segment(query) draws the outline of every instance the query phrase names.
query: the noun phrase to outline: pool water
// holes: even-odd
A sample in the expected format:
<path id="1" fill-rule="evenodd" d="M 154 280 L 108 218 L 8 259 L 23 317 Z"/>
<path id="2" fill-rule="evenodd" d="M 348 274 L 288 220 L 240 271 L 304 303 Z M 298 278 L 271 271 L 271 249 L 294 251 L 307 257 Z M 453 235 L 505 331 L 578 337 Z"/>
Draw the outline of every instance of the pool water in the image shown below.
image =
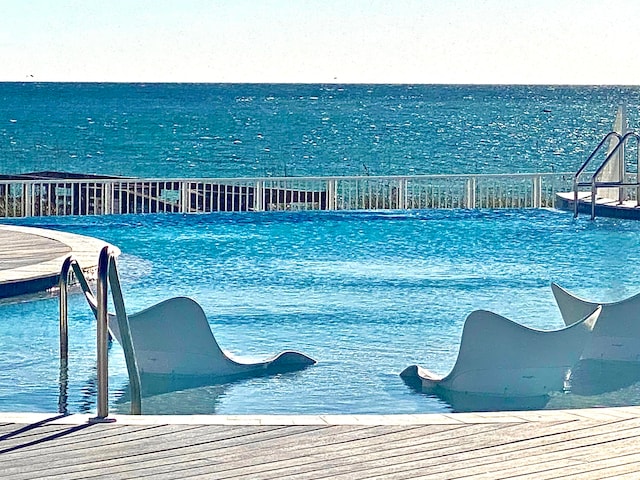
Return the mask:
<path id="1" fill-rule="evenodd" d="M 244 359 L 263 359 L 285 349 L 298 349 L 319 361 L 304 371 L 180 391 L 143 400 L 143 413 L 302 414 L 424 413 L 453 411 L 444 400 L 412 390 L 398 375 L 406 366 L 416 363 L 445 375 L 455 362 L 464 318 L 475 309 L 488 309 L 529 326 L 548 330 L 564 326 L 549 287 L 554 280 L 580 296 L 598 301 L 616 301 L 640 291 L 640 222 L 600 218 L 593 222 L 554 210 L 452 210 L 448 211 L 328 213 L 324 212 L 279 212 L 196 215 L 144 215 L 23 219 L 15 223 L 99 237 L 120 247 L 123 253 L 118 262 L 128 313 L 133 313 L 172 296 L 189 296 L 202 304 L 220 347 Z M 59 402 L 57 298 L 51 294 L 0 303 L 0 411 L 57 411 Z M 66 406 L 71 413 L 95 411 L 95 321 L 79 292 L 70 297 L 70 364 Z M 633 385 L 622 390 L 592 397 L 561 393 L 553 396 L 545 408 L 640 404 L 640 386 Z M 128 413 L 126 369 L 121 349 L 114 342 L 109 353 L 111 411 Z"/>

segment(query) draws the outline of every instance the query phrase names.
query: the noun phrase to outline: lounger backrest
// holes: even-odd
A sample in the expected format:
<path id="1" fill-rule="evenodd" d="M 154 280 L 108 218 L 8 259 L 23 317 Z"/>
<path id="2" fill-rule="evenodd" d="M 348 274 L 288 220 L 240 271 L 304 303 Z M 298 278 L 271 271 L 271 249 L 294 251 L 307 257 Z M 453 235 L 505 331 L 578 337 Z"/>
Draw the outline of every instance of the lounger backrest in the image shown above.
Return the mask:
<path id="1" fill-rule="evenodd" d="M 138 313 L 129 316 L 129 322 L 133 344 L 140 373 L 153 373 L 187 375 L 209 374 L 219 372 L 223 375 L 229 361 L 222 352 L 212 333 L 205 314 L 200 305 L 193 300 L 185 297 L 176 297 L 164 301 Z M 120 341 L 116 318 L 110 316 L 109 327 L 116 339 Z"/>
<path id="2" fill-rule="evenodd" d="M 562 390 L 566 372 L 578 362 L 601 310 L 599 306 L 581 321 L 563 329 L 552 331 L 541 331 L 526 327 L 494 313 L 482 310 L 474 311 L 467 317 L 463 330 L 459 354 L 451 373 L 441 381 L 445 387 L 457 391 L 501 395 L 524 396 L 544 395 L 548 392 Z"/>
<path id="3" fill-rule="evenodd" d="M 593 332 L 593 336 L 583 354 L 582 359 L 629 361 L 636 362 L 640 361 L 640 293 L 621 301 L 602 304 L 602 311 Z M 562 316 L 565 323 L 569 324 L 575 320 L 576 316 L 598 304 L 581 299 L 555 284 L 552 284 L 552 289 Z"/>

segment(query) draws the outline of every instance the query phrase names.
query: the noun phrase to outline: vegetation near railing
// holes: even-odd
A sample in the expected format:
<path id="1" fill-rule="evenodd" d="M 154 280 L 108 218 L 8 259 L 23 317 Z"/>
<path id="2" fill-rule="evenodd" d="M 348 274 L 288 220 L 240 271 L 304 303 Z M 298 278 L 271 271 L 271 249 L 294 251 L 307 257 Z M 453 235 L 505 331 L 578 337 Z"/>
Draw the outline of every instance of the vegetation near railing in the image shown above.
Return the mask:
<path id="1" fill-rule="evenodd" d="M 177 213 L 203 213 L 223 211 L 321 210 L 363 210 L 457 208 L 530 208 L 551 207 L 555 206 L 555 194 L 560 191 L 572 191 L 573 173 L 542 173 L 538 174 L 476 175 L 437 175 L 374 177 L 307 177 L 204 179 L 130 179 L 114 178 L 88 179 L 0 180 L 0 217 L 121 214 L 170 212 Z"/>

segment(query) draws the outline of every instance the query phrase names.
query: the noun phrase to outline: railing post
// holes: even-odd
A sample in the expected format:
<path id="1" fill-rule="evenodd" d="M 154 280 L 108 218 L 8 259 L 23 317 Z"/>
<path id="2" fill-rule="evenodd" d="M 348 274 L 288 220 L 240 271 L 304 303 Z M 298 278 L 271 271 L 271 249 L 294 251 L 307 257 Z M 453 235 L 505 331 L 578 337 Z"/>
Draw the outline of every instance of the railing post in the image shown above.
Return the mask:
<path id="1" fill-rule="evenodd" d="M 397 200 L 397 208 L 401 210 L 405 210 L 407 202 L 406 201 L 407 179 L 402 177 L 399 181 L 397 195 L 398 199 Z"/>
<path id="2" fill-rule="evenodd" d="M 190 207 L 189 203 L 190 199 L 189 190 L 189 182 L 184 181 L 179 183 L 180 187 L 180 213 L 188 213 Z"/>
<path id="3" fill-rule="evenodd" d="M 264 180 L 258 180 L 255 182 L 254 193 L 254 205 L 253 207 L 254 211 L 259 212 L 264 210 Z"/>
<path id="4" fill-rule="evenodd" d="M 67 413 L 68 367 L 68 281 L 71 264 L 74 260 L 70 255 L 64 261 L 61 270 L 59 281 L 59 311 L 60 349 L 59 353 L 60 357 L 59 381 L 58 413 Z"/>
<path id="5" fill-rule="evenodd" d="M 532 208 L 540 208 L 542 201 L 541 177 L 538 175 L 533 177 L 533 182 L 532 186 L 533 190 L 533 200 L 532 198 L 533 203 Z"/>
<path id="6" fill-rule="evenodd" d="M 327 179 L 327 210 L 332 211 L 337 209 L 337 179 Z"/>
<path id="7" fill-rule="evenodd" d="M 624 136 L 624 140 L 621 144 L 619 148 L 618 155 L 618 178 L 621 183 L 624 183 L 626 179 L 625 178 L 625 144 L 627 139 L 626 130 L 621 132 Z M 624 197 L 624 188 L 622 185 L 618 187 L 618 203 L 622 204 Z M 624 125 L 622 128 L 625 129 Z"/>
<path id="8" fill-rule="evenodd" d="M 22 217 L 28 217 L 32 216 L 32 203 L 31 199 L 32 191 L 32 183 L 25 183 L 24 185 L 23 206 L 23 210 Z"/>
<path id="9" fill-rule="evenodd" d="M 111 190 L 113 183 L 110 181 L 106 180 L 102 182 L 102 214 L 107 215 L 112 213 L 111 204 L 112 198 L 112 194 Z"/>
<path id="10" fill-rule="evenodd" d="M 474 209 L 476 206 L 476 177 L 469 177 L 466 182 L 466 200 L 465 205 L 467 209 Z"/>

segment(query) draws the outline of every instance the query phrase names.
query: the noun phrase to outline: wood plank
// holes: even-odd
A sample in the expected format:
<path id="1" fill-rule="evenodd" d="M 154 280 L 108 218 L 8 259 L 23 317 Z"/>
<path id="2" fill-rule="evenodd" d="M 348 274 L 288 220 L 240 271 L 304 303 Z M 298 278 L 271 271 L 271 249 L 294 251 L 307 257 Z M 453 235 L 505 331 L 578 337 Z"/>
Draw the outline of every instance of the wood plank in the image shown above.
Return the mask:
<path id="1" fill-rule="evenodd" d="M 0 264 L 3 269 L 12 269 L 54 259 L 64 255 L 72 251 L 71 247 L 57 240 L 21 232 L 0 229 Z"/>
<path id="2" fill-rule="evenodd" d="M 221 446 L 220 453 L 214 466 L 210 465 L 209 471 L 222 472 L 229 469 L 239 469 L 238 465 L 247 462 L 251 465 L 257 463 L 276 462 L 283 463 L 284 459 L 292 456 L 293 446 L 307 445 L 307 450 L 313 451 L 314 448 L 320 448 L 324 444 L 331 444 L 335 450 L 341 449 L 345 443 L 345 437 L 352 437 L 356 438 L 362 435 L 370 439 L 375 437 L 370 431 L 379 429 L 375 427 L 341 426 L 335 426 L 311 431 L 301 432 L 303 436 L 281 436 L 266 440 L 262 439 L 258 442 Z M 165 458 L 151 466 L 142 466 L 140 474 L 154 476 L 169 471 L 173 473 L 184 470 L 192 470 L 191 466 L 184 467 L 180 465 L 186 460 L 203 455 L 211 459 L 211 451 L 208 445 L 199 452 L 195 446 L 189 446 L 176 458 Z M 403 427 L 390 427 L 379 427 L 387 430 L 392 428 L 399 433 L 405 433 L 414 429 Z M 301 457 L 304 464 L 304 459 L 309 453 L 305 451 L 301 453 L 293 454 L 294 458 Z M 170 470 L 163 464 L 170 461 Z M 288 431 L 293 427 L 287 427 Z"/>
<path id="3" fill-rule="evenodd" d="M 609 458 L 613 453 L 602 447 L 620 442 L 623 446 L 617 448 L 614 452 L 623 452 L 626 445 L 634 451 L 638 448 L 637 441 L 640 431 L 637 427 L 630 430 L 626 437 L 614 431 L 601 432 L 592 438 L 588 435 L 574 439 L 570 437 L 556 438 L 549 444 L 537 442 L 533 445 L 525 444 L 526 448 L 509 452 L 512 439 L 508 439 L 508 453 L 502 453 L 505 449 L 498 445 L 489 445 L 475 451 L 475 456 L 470 461 L 464 459 L 465 453 L 453 455 L 447 462 L 437 458 L 422 458 L 418 455 L 414 456 L 411 462 L 400 462 L 398 458 L 393 465 L 380 469 L 377 473 L 391 473 L 398 478 L 413 478 L 417 471 L 429 471 L 429 477 L 434 479 L 443 478 L 491 478 L 524 474 L 528 471 L 535 472 L 538 478 L 543 478 L 542 473 L 555 461 L 554 470 L 594 460 L 600 457 Z M 364 478 L 378 478 L 378 474 L 373 476 Z M 518 465 L 513 472 L 513 465 Z"/>
<path id="4" fill-rule="evenodd" d="M 26 446 L 30 457 L 28 461 L 32 470 L 39 468 L 46 470 L 53 470 L 57 467 L 65 468 L 71 471 L 74 465 L 80 465 L 82 469 L 87 467 L 93 457 L 99 453 L 99 458 L 109 458 L 114 455 L 123 460 L 128 456 L 137 456 L 141 449 L 147 448 L 165 450 L 170 450 L 170 444 L 167 440 L 175 442 L 185 438 L 189 438 L 190 432 L 202 430 L 202 426 L 193 425 L 185 426 L 155 426 L 151 428 L 143 426 L 134 426 L 91 425 L 89 429 L 92 435 L 89 439 L 83 438 L 78 438 L 80 431 L 68 427 L 70 439 L 66 437 L 51 438 L 49 442 Z M 20 467 L 25 460 L 21 452 L 14 451 L 15 455 L 7 454 L 3 456 L 3 464 L 8 468 L 10 464 Z M 219 435 L 228 436 L 228 428 L 208 429 L 207 434 L 210 438 Z"/>
<path id="5" fill-rule="evenodd" d="M 575 453 L 571 450 L 574 444 L 564 443 L 571 441 L 571 435 L 560 438 L 552 439 L 548 442 L 529 442 L 514 450 L 510 444 L 506 448 L 488 444 L 486 448 L 476 450 L 469 461 L 469 455 L 464 453 L 452 455 L 448 462 L 443 462 L 439 459 L 431 459 L 436 466 L 429 469 L 435 478 L 439 478 L 434 470 L 440 471 L 442 478 L 454 478 L 458 476 L 463 477 L 470 472 L 477 476 L 484 471 L 492 472 L 490 476 L 495 475 L 495 471 L 500 469 L 500 465 L 508 464 L 515 461 L 530 465 L 537 458 L 548 451 L 559 453 L 557 457 L 563 459 L 567 456 L 571 456 Z M 417 468 L 421 466 L 419 461 L 412 468 Z"/>
<path id="6" fill-rule="evenodd" d="M 277 478 L 282 474 L 283 469 L 290 470 L 294 467 L 310 467 L 312 471 L 316 472 L 318 462 L 311 462 L 317 455 L 312 453 L 316 447 L 315 432 L 309 432 L 309 439 L 305 439 L 304 444 L 308 446 L 307 451 L 299 451 L 294 454 L 281 445 L 270 446 L 261 444 L 259 450 L 244 451 L 238 458 L 242 460 L 249 459 L 249 466 L 244 462 L 238 463 L 238 459 L 229 458 L 229 450 L 223 451 L 225 462 L 222 464 L 218 464 L 208 467 L 207 471 L 215 474 L 217 478 L 233 477 L 238 475 L 251 477 L 257 475 L 261 478 L 266 478 L 267 472 L 274 472 Z M 346 449 L 347 455 L 352 446 L 342 443 L 333 443 L 331 457 Z M 160 472 L 152 468 L 144 473 L 154 476 Z M 177 463 L 172 471 L 175 473 L 182 470 Z M 300 468 L 295 468 L 296 475 L 300 473 Z M 326 461 L 323 461 L 322 468 L 326 468 Z M 442 430 L 441 426 L 433 430 Z M 189 473 L 193 473 L 194 469 L 189 469 Z M 387 425 L 384 429 L 390 429 Z M 456 427 L 449 426 L 450 429 Z"/>
<path id="7" fill-rule="evenodd" d="M 55 285 L 65 258 L 71 253 L 75 257 L 85 272 L 92 272 L 97 266 L 100 251 L 107 243 L 91 237 L 46 229 L 13 225 L 0 225 L 0 298 L 42 291 Z M 113 249 L 119 253 L 118 248 Z"/>
<path id="8" fill-rule="evenodd" d="M 367 470 L 391 469 L 395 473 L 404 469 L 414 470 L 428 465 L 430 475 L 437 471 L 447 472 L 446 477 L 451 475 L 450 470 L 458 465 L 460 461 L 460 450 L 464 456 L 465 449 L 473 452 L 481 458 L 485 455 L 485 449 L 487 445 L 492 448 L 505 443 L 505 430 L 487 432 L 486 428 L 479 432 L 473 442 L 469 443 L 469 438 L 462 439 L 453 439 L 452 443 L 443 448 L 437 446 L 447 441 L 439 441 L 434 449 L 427 448 L 425 444 L 413 442 L 409 444 L 394 442 L 390 442 L 381 449 L 358 448 L 350 447 L 348 451 L 350 455 L 343 455 L 339 452 L 329 458 L 318 458 L 318 454 L 310 454 L 302 465 L 295 472 L 295 477 L 302 479 L 307 477 L 314 478 L 313 464 L 320 462 L 325 464 L 323 469 L 334 476 L 358 471 L 361 476 L 365 476 Z M 262 464 L 260 474 L 262 478 L 283 478 L 283 472 L 276 470 L 270 471 L 269 474 L 261 471 L 265 468 Z M 507 438 L 506 442 L 511 449 L 519 447 L 512 446 L 522 438 Z M 524 432 L 517 428 L 520 437 L 530 435 L 532 432 Z M 327 460 L 331 460 L 331 467 L 327 468 L 326 464 Z M 223 474 L 218 478 L 226 478 Z M 478 449 L 477 444 L 483 445 Z"/>
<path id="9" fill-rule="evenodd" d="M 303 453 L 299 468 L 295 470 L 296 478 L 314 478 L 313 464 L 318 463 L 326 463 L 329 459 L 333 466 L 332 474 L 344 473 L 350 470 L 358 469 L 360 464 L 366 465 L 373 457 L 379 456 L 381 466 L 387 465 L 390 458 L 400 455 L 411 455 L 414 451 L 430 458 L 437 456 L 438 452 L 448 447 L 456 451 L 463 445 L 469 444 L 472 438 L 482 435 L 486 436 L 485 441 L 504 436 L 503 431 L 510 425 L 500 424 L 491 425 L 471 425 L 465 426 L 459 431 L 450 426 L 449 431 L 433 432 L 430 426 L 422 427 L 421 435 L 416 438 L 407 438 L 390 439 L 377 445 L 373 445 L 353 443 L 343 450 L 322 452 L 317 450 Z M 283 473 L 275 470 L 267 474 L 261 473 L 262 478 L 282 478 Z M 529 432 L 522 432 L 522 435 L 527 436 Z"/>
<path id="10" fill-rule="evenodd" d="M 138 425 L 94 424 L 61 425 L 44 422 L 38 425 L 11 424 L 1 430 L 6 437 L 0 443 L 0 477 L 15 480 L 45 477 L 70 479 L 91 478 L 203 478 L 317 479 L 432 478 L 491 478 L 517 476 L 524 478 L 595 478 L 624 475 L 640 479 L 640 417 L 608 415 L 604 410 L 575 420 L 508 422 L 460 423 L 429 425 L 369 425 L 365 424 L 264 426 L 250 425 L 142 424 Z M 473 416 L 460 416 L 465 421 L 473 421 Z"/>
<path id="11" fill-rule="evenodd" d="M 90 425 L 63 426 L 59 425 L 50 425 L 31 430 L 27 433 L 11 436 L 5 439 L 0 438 L 0 453 L 9 453 L 12 449 L 29 448 L 34 452 L 43 451 L 37 455 L 45 455 L 56 448 L 74 452 L 74 445 L 85 449 L 89 442 L 103 442 L 110 437 L 120 436 L 130 432 L 139 432 L 159 428 L 155 426 L 118 426 L 117 428 L 92 430 Z"/>
<path id="12" fill-rule="evenodd" d="M 140 470 L 146 468 L 146 464 L 161 461 L 176 462 L 186 452 L 194 450 L 203 452 L 211 458 L 211 452 L 220 450 L 225 443 L 237 443 L 238 439 L 249 445 L 274 437 L 278 438 L 284 435 L 293 435 L 297 432 L 326 427 L 313 426 L 285 427 L 268 426 L 263 427 L 196 426 L 176 432 L 173 426 L 164 426 L 154 429 L 151 436 L 135 430 L 131 435 L 120 435 L 114 443 L 94 442 L 84 443 L 77 449 L 71 449 L 54 445 L 49 447 L 47 452 L 39 453 L 37 461 L 30 464 L 31 470 L 51 473 L 66 472 L 67 476 L 73 473 L 79 473 L 83 477 L 88 477 L 92 469 L 103 472 L 112 467 L 119 471 L 121 465 L 139 465 Z M 5 473 L 13 473 L 12 467 L 19 471 L 23 463 L 18 463 L 14 466 L 9 464 L 4 459 Z M 75 458 L 82 458 L 82 462 L 76 462 Z"/>

